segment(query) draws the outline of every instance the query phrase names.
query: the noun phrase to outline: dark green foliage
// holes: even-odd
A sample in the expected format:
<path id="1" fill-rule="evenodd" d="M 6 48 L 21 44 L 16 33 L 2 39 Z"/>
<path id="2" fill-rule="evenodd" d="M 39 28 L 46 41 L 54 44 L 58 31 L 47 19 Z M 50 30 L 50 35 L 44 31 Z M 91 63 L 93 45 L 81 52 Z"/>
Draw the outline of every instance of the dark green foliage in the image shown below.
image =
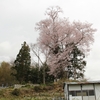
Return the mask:
<path id="1" fill-rule="evenodd" d="M 39 85 L 41 86 L 35 86 L 34 89 L 35 92 L 41 92 L 53 90 L 55 88 L 53 86 L 49 86 L 45 85 L 46 86 Z"/>
<path id="2" fill-rule="evenodd" d="M 31 69 L 30 74 L 30 81 L 35 84 L 39 83 L 37 84 L 41 83 L 38 81 L 40 80 L 39 75 L 39 68 L 37 67 L 35 67 Z"/>
<path id="3" fill-rule="evenodd" d="M 30 53 L 30 49 L 28 45 L 27 45 L 25 41 L 22 45 L 22 47 L 19 52 L 17 56 L 15 62 L 14 60 L 14 65 L 13 69 L 15 69 L 16 73 L 13 73 L 13 74 L 20 83 L 24 82 L 28 82 L 29 81 L 30 71 L 31 58 Z"/>
<path id="4" fill-rule="evenodd" d="M 47 65 L 46 70 L 46 75 L 45 80 L 46 78 L 46 83 L 50 83 L 54 81 L 54 76 L 49 74 L 50 69 L 49 68 Z"/>
<path id="5" fill-rule="evenodd" d="M 42 91 L 42 87 L 40 86 L 35 86 L 34 89 L 35 92 L 41 92 Z"/>
<path id="6" fill-rule="evenodd" d="M 75 46 L 73 50 L 70 54 L 70 61 L 71 63 L 68 67 L 68 77 L 70 78 L 71 77 L 75 79 L 76 80 L 78 78 L 83 78 L 84 76 L 84 70 L 85 72 L 84 68 L 86 65 L 86 61 L 83 60 L 85 57 L 84 53 Z"/>
<path id="7" fill-rule="evenodd" d="M 13 95 L 18 96 L 20 95 L 20 90 L 18 89 L 14 89 L 12 92 Z"/>
<path id="8" fill-rule="evenodd" d="M 30 81 L 35 84 L 39 84 L 43 83 L 43 78 L 44 70 L 45 70 L 45 82 L 47 83 L 55 81 L 54 80 L 54 76 L 49 74 L 49 70 L 50 71 L 48 66 L 45 64 L 43 65 L 45 66 L 42 66 L 39 68 L 36 63 L 35 67 L 32 68 L 30 72 Z M 44 68 L 45 68 L 45 69 L 44 69 Z"/>
<path id="9" fill-rule="evenodd" d="M 55 81 L 54 80 L 54 76 L 49 74 L 50 69 L 49 68 L 49 67 L 46 63 L 45 61 L 44 64 L 41 68 L 41 73 L 42 71 L 41 76 L 45 75 L 43 76 L 45 76 L 45 82 L 47 83 Z"/>
<path id="10" fill-rule="evenodd" d="M 81 50 L 79 50 L 77 46 L 74 46 L 73 51 L 72 49 L 72 53 L 71 51 L 69 55 L 69 61 L 68 59 L 69 65 L 67 67 L 67 71 L 66 71 L 61 67 L 63 66 L 61 66 L 55 70 L 58 72 L 57 77 L 58 78 L 60 79 L 65 78 L 69 78 L 67 79 L 71 78 L 75 80 L 81 78 L 85 77 L 84 76 L 84 72 L 85 70 L 84 69 L 86 65 L 86 61 L 84 61 L 85 55 Z"/>

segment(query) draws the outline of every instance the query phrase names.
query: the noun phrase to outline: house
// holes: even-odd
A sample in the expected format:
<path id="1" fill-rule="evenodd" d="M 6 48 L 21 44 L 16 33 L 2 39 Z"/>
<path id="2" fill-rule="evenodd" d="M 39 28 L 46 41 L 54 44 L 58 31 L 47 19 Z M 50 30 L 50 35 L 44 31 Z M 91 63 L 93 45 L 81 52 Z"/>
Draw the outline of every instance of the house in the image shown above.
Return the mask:
<path id="1" fill-rule="evenodd" d="M 65 99 L 68 100 L 100 100 L 100 82 L 98 81 L 91 81 L 89 82 L 65 82 L 64 85 L 63 89 L 64 88 Z"/>

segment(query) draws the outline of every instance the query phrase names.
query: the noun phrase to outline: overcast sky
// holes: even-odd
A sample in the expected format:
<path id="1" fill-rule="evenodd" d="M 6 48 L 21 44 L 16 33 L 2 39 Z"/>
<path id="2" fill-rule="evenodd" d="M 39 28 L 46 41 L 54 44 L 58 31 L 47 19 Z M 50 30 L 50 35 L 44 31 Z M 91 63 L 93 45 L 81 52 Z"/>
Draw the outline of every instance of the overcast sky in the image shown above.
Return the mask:
<path id="1" fill-rule="evenodd" d="M 82 22 L 86 22 L 86 21 L 93 24 L 93 28 L 97 28 L 97 32 L 95 32 L 94 37 L 95 40 L 91 48 L 90 54 L 86 57 L 87 65 L 85 70 L 86 70 L 85 74 L 86 78 L 90 79 L 91 80 L 100 80 L 100 38 L 100 32 L 99 28 L 100 24 L 100 11 L 99 13 L 100 7 L 100 0 L 0 0 L 0 62 L 4 61 L 8 61 L 12 59 L 15 59 L 21 47 L 21 44 L 25 41 L 28 43 L 35 43 L 37 38 L 38 38 L 39 33 L 35 31 L 35 24 L 41 20 L 46 18 L 46 16 L 44 15 L 47 8 L 51 6 L 60 6 L 63 11 L 63 12 L 62 16 L 68 18 L 69 18 L 70 21 L 74 21 L 74 20 L 78 21 L 78 20 Z"/>

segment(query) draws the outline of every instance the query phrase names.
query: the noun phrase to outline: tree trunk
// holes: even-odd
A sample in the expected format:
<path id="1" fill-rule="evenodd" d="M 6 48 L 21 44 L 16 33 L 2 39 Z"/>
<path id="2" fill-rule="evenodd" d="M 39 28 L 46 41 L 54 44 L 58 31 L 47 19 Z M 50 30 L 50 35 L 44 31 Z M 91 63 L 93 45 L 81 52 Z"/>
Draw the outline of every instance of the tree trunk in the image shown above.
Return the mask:
<path id="1" fill-rule="evenodd" d="M 42 67 L 44 67 L 43 70 L 43 84 L 45 84 L 45 66 Z"/>

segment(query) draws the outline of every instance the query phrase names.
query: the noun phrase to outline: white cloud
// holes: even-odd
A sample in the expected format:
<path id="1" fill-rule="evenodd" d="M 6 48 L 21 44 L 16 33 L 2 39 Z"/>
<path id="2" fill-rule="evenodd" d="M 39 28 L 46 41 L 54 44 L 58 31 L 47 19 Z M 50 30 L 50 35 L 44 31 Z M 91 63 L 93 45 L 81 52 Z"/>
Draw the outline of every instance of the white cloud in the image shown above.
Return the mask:
<path id="1" fill-rule="evenodd" d="M 0 55 L 6 55 L 8 53 L 6 51 L 10 52 L 9 51 L 11 50 L 11 46 L 9 42 L 7 41 L 0 43 Z"/>
<path id="2" fill-rule="evenodd" d="M 10 62 L 10 57 L 4 56 L 0 56 L 0 62 L 6 61 L 4 62 Z"/>

